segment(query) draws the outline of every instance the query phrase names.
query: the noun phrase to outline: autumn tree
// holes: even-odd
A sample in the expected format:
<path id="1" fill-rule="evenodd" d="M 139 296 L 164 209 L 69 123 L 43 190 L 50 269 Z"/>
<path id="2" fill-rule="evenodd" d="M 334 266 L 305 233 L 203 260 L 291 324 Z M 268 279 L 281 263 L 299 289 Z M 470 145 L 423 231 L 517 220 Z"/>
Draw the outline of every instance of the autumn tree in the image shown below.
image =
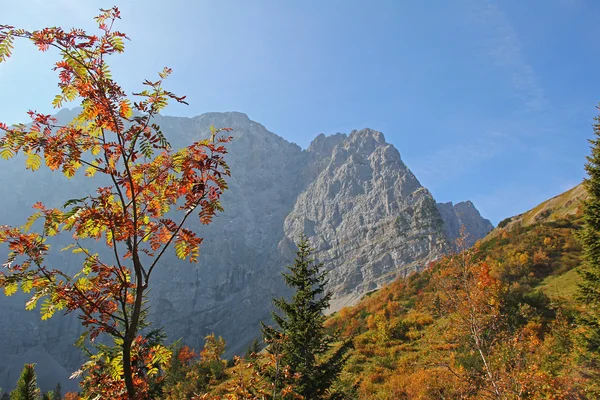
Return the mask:
<path id="1" fill-rule="evenodd" d="M 503 398 L 504 394 L 500 380 L 499 372 L 491 359 L 492 350 L 498 338 L 497 334 L 502 328 L 501 323 L 500 306 L 497 289 L 498 281 L 491 275 L 489 266 L 484 263 L 477 262 L 475 251 L 467 248 L 464 235 L 457 242 L 457 247 L 460 252 L 442 259 L 433 278 L 434 286 L 438 294 L 437 301 L 441 310 L 446 313 L 450 313 L 456 321 L 452 325 L 454 330 L 448 333 L 458 338 L 467 338 L 466 345 L 473 360 L 469 365 L 482 366 L 468 369 L 464 378 L 473 381 L 483 380 L 487 391 L 495 398 Z"/>
<path id="2" fill-rule="evenodd" d="M 600 117 L 596 116 L 594 127 L 594 138 L 589 140 L 591 147 L 591 153 L 587 158 L 585 169 L 588 176 L 583 182 L 589 197 L 584 202 L 583 220 L 584 224 L 580 237 L 583 247 L 586 264 L 584 269 L 580 273 L 583 279 L 579 286 L 579 300 L 587 306 L 587 312 L 581 319 L 582 324 L 585 328 L 583 335 L 583 343 L 585 347 L 589 373 L 593 374 L 596 382 L 600 381 Z M 597 394 L 600 394 L 600 387 L 596 387 Z"/>
<path id="3" fill-rule="evenodd" d="M 559 327 L 554 333 L 551 328 L 560 324 L 547 302 L 545 295 L 538 291 L 531 291 L 527 296 L 521 293 L 520 285 L 511 285 L 510 281 L 497 278 L 498 271 L 494 271 L 487 260 L 482 260 L 478 247 L 467 248 L 462 237 L 457 246 L 462 251 L 445 257 L 433 266 L 432 280 L 434 291 L 434 307 L 440 309 L 442 317 L 448 318 L 448 328 L 445 333 L 445 338 L 453 348 L 452 356 L 442 364 L 449 369 L 455 377 L 468 384 L 469 392 L 478 398 L 509 399 L 538 398 L 580 398 L 581 392 L 571 376 L 561 374 L 568 370 L 564 364 L 570 351 L 569 345 L 562 349 L 552 343 L 559 337 Z M 561 352 L 561 361 L 556 363 L 556 370 L 544 369 L 552 362 L 548 355 L 553 352 Z M 520 255 L 510 261 L 521 264 Z"/>
<path id="4" fill-rule="evenodd" d="M 104 374 L 88 362 L 84 374 L 96 369 L 96 384 L 107 387 L 104 397 L 137 399 L 146 397 L 148 377 L 156 374 L 169 359 L 160 343 L 152 345 L 140 332 L 145 296 L 150 286 L 151 277 L 168 248 L 174 246 L 177 257 L 193 262 L 197 260 L 202 239 L 185 224 L 195 212 L 203 224 L 209 224 L 216 213 L 222 210 L 219 200 L 227 186 L 224 177 L 229 175 L 229 169 L 223 158 L 229 137 L 218 137 L 219 130 L 212 129 L 211 139 L 200 140 L 178 150 L 172 148 L 153 118 L 165 108 L 170 99 L 185 104 L 185 99 L 166 90 L 163 85 L 171 70 L 165 67 L 157 81 L 144 80 L 145 89 L 135 94 L 134 102 L 112 78 L 107 61 L 110 55 L 124 52 L 125 34 L 114 29 L 114 24 L 120 17 L 120 11 L 116 7 L 102 11 L 96 19 L 100 34 L 89 34 L 80 29 L 46 28 L 32 32 L 0 24 L 0 63 L 9 59 L 15 39 L 27 39 L 41 51 L 55 50 L 61 56 L 54 68 L 58 73 L 60 90 L 52 104 L 58 109 L 66 102 L 80 100 L 81 110 L 71 123 L 61 125 L 51 116 L 29 110 L 32 123 L 10 126 L 0 123 L 0 158 L 9 159 L 20 153 L 24 155 L 26 168 L 35 171 L 45 164 L 51 171 L 60 171 L 70 179 L 83 167 L 86 178 L 99 179 L 95 193 L 66 201 L 63 208 L 52 208 L 39 203 L 34 205 L 35 212 L 22 227 L 1 226 L 0 243 L 6 243 L 10 252 L 0 276 L 0 285 L 8 296 L 20 289 L 31 296 L 25 307 L 32 309 L 41 302 L 42 319 L 47 319 L 58 311 L 77 312 L 92 341 L 102 334 L 112 336 L 119 351 L 113 358 L 114 374 Z M 84 257 L 82 268 L 75 276 L 64 273 L 58 265 L 48 265 L 45 258 L 51 251 L 48 238 L 68 231 L 73 241 L 66 249 Z M 102 256 L 89 250 L 89 240 L 102 241 L 110 251 L 111 257 Z"/>
<path id="5" fill-rule="evenodd" d="M 37 380 L 34 368 L 34 364 L 26 364 L 22 371 L 16 387 L 10 394 L 10 400 L 39 400 L 41 395 L 40 390 L 37 385 Z"/>
<path id="6" fill-rule="evenodd" d="M 307 399 L 319 399 L 324 397 L 326 392 L 340 372 L 343 365 L 344 354 L 348 348 L 346 344 L 333 353 L 329 354 L 335 339 L 327 333 L 324 326 L 325 318 L 323 312 L 328 309 L 332 293 L 326 292 L 327 274 L 322 263 L 315 263 L 308 238 L 301 236 L 294 264 L 288 267 L 288 273 L 282 273 L 286 284 L 295 291 L 290 302 L 284 299 L 274 299 L 274 304 L 281 314 L 273 313 L 273 318 L 277 327 L 263 325 L 263 333 L 266 343 L 270 343 L 269 352 L 273 355 L 281 355 L 281 359 L 277 364 L 289 366 L 292 374 L 300 374 L 295 391 Z M 272 378 L 276 387 L 280 377 L 276 372 Z"/>
<path id="7" fill-rule="evenodd" d="M 213 386 L 219 383 L 226 377 L 225 370 L 227 362 L 221 358 L 225 351 L 225 340 L 221 337 L 216 337 L 213 333 L 205 337 L 205 344 L 199 355 L 192 349 L 186 346 L 182 346 L 175 350 L 174 355 L 170 362 L 165 375 L 165 383 L 162 392 L 161 399 L 171 400 L 188 399 L 207 391 Z"/>

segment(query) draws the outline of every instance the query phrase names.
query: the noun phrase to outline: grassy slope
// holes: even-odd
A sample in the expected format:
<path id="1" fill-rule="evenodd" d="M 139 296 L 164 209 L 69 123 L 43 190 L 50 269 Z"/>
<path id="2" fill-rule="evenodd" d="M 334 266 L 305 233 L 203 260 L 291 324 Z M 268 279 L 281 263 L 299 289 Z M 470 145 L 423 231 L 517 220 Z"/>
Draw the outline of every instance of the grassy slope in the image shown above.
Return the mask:
<path id="1" fill-rule="evenodd" d="M 580 204 L 587 196 L 583 184 L 581 184 L 571 189 L 540 204 L 531 210 L 519 215 L 512 217 L 506 219 L 499 224 L 499 228 L 506 222 L 505 228 L 510 230 L 519 227 L 523 227 L 535 224 L 541 222 L 550 222 L 578 215 L 581 211 Z"/>

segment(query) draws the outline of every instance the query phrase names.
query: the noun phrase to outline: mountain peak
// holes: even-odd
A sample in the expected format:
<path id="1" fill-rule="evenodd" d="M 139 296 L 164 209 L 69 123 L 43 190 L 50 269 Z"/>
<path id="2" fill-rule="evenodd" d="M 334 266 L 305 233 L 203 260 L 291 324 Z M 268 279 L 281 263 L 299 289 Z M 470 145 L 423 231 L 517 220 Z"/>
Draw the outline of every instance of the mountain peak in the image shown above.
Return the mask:
<path id="1" fill-rule="evenodd" d="M 383 133 L 369 128 L 365 128 L 360 130 L 352 130 L 349 136 L 350 141 L 358 141 L 371 139 L 380 144 L 385 144 L 386 142 L 385 137 Z"/>
<path id="2" fill-rule="evenodd" d="M 467 238 L 467 245 L 473 245 L 476 240 L 485 236 L 493 229 L 492 223 L 488 220 L 483 218 L 471 201 L 467 200 L 458 203 L 454 205 L 450 202 L 436 204 L 438 210 L 444 222 L 444 227 L 447 239 L 452 244 L 459 236 L 463 225 L 469 234 Z"/>
<path id="3" fill-rule="evenodd" d="M 213 121 L 221 123 L 227 122 L 231 125 L 245 125 L 251 122 L 247 114 L 239 112 L 233 111 L 228 111 L 226 112 L 212 112 L 204 113 L 193 118 L 194 120 L 199 121 Z"/>

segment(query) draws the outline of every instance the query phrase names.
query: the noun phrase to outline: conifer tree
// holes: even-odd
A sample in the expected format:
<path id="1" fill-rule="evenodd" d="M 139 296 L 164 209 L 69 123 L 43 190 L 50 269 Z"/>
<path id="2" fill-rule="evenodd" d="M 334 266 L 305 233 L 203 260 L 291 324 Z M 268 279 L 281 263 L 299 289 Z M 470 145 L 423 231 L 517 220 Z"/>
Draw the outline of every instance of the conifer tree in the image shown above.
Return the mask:
<path id="1" fill-rule="evenodd" d="M 295 391 L 306 399 L 320 399 L 325 397 L 326 391 L 340 373 L 349 342 L 344 344 L 334 353 L 330 354 L 335 338 L 328 334 L 324 327 L 325 317 L 323 313 L 329 306 L 332 292 L 326 292 L 327 274 L 322 263 L 316 263 L 311 254 L 312 250 L 307 237 L 301 236 L 294 264 L 288 267 L 289 273 L 283 273 L 286 285 L 295 290 L 291 302 L 282 298 L 274 300 L 274 304 L 281 314 L 273 313 L 273 318 L 277 327 L 263 325 L 262 329 L 266 344 L 276 342 L 279 346 L 270 346 L 269 351 L 278 353 L 281 357 L 280 365 L 289 367 L 292 374 L 301 374 L 295 385 Z M 276 390 L 282 381 L 276 370 L 271 379 Z"/>
<path id="2" fill-rule="evenodd" d="M 583 246 L 586 266 L 581 272 L 582 280 L 579 286 L 579 300 L 587 306 L 588 311 L 581 321 L 585 328 L 583 340 L 587 353 L 589 365 L 597 375 L 600 370 L 600 116 L 596 116 L 594 127 L 594 138 L 589 140 L 592 153 L 587 157 L 585 168 L 589 177 L 583 181 L 589 197 L 584 203 L 584 211 L 583 218 L 584 224 L 580 237 Z"/>
<path id="3" fill-rule="evenodd" d="M 34 369 L 34 364 L 25 364 L 24 368 L 17 383 L 17 387 L 11 392 L 10 396 L 10 400 L 39 400 L 40 396 L 40 390 L 37 386 L 37 380 L 36 375 Z"/>
<path id="4" fill-rule="evenodd" d="M 55 388 L 52 392 L 52 400 L 62 400 L 62 387 L 60 383 L 60 382 L 58 382 Z"/>
<path id="5" fill-rule="evenodd" d="M 246 351 L 244 358 L 248 360 L 251 358 L 252 354 L 257 354 L 261 351 L 261 347 L 260 342 L 258 339 L 254 339 Z"/>

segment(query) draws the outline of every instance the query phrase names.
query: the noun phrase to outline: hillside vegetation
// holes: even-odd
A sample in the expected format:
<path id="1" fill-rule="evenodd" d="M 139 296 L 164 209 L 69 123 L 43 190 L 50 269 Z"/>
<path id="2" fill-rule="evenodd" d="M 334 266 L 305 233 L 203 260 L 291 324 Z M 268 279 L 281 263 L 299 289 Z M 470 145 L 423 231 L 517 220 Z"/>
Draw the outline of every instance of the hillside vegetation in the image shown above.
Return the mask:
<path id="1" fill-rule="evenodd" d="M 343 398 L 372 399 L 507 398 L 590 398 L 590 383 L 576 365 L 579 354 L 574 327 L 575 317 L 582 311 L 575 300 L 582 254 L 576 235 L 581 226 L 581 200 L 585 193 L 581 185 L 503 223 L 473 248 L 438 261 L 422 272 L 397 281 L 366 297 L 357 306 L 343 309 L 328 320 L 327 325 L 331 330 L 339 330 L 343 338 L 353 337 L 355 347 L 335 389 Z"/>
<path id="2" fill-rule="evenodd" d="M 464 237 L 458 244 L 460 251 L 430 264 L 425 270 L 394 282 L 365 296 L 356 306 L 344 308 L 327 319 L 325 327 L 339 339 L 339 346 L 350 341 L 353 345 L 346 355 L 345 365 L 338 379 L 323 398 L 392 400 L 407 399 L 598 399 L 598 387 L 585 363 L 586 355 L 581 339 L 580 317 L 587 311 L 577 298 L 583 254 L 578 238 L 583 222 L 581 201 L 587 193 L 579 186 L 503 223 L 472 248 L 467 248 Z M 266 367 L 276 365 L 277 360 L 270 351 L 257 352 L 255 348 L 233 366 L 225 369 L 218 379 L 214 379 L 205 389 L 212 393 L 201 397 L 214 399 L 259 397 L 231 397 L 230 393 L 248 393 L 247 388 L 258 385 L 267 394 L 270 386 L 261 378 Z M 294 398 L 291 393 L 280 398 Z"/>

